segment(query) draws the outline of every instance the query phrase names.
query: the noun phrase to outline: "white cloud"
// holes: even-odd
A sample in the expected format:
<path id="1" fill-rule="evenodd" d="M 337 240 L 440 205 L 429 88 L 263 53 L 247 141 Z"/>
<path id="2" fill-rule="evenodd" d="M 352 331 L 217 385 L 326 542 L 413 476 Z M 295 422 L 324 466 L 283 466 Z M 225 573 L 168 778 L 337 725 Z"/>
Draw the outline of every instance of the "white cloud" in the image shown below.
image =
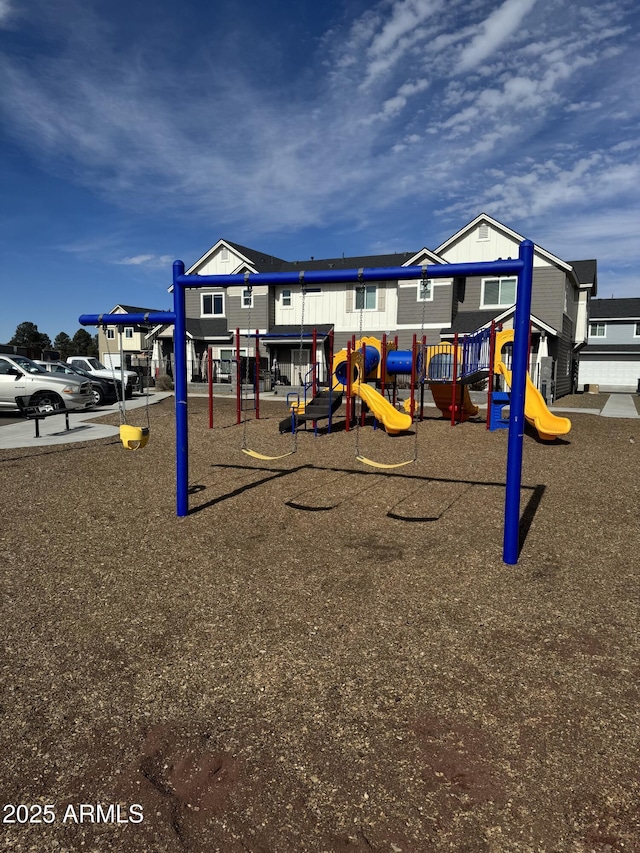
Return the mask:
<path id="1" fill-rule="evenodd" d="M 14 13 L 14 9 L 12 4 L 12 0 L 0 0 L 0 27 L 6 26 L 8 22 L 12 19 Z"/>
<path id="2" fill-rule="evenodd" d="M 604 18 L 569 5 L 563 18 L 559 0 L 540 0 L 526 39 L 522 25 L 535 0 L 508 0 L 493 12 L 491 0 L 390 0 L 374 6 L 343 31 L 336 27 L 322 41 L 318 57 L 308 56 L 312 87 L 274 88 L 234 64 L 216 65 L 216 57 L 195 56 L 179 70 L 134 45 L 121 45 L 103 22 L 92 17 L 92 4 L 82 5 L 77 24 L 56 42 L 53 16 L 50 53 L 29 64 L 18 55 L 0 57 L 0 110 L 8 133 L 37 157 L 43 168 L 81 184 L 115 204 L 150 216 L 157 210 L 203 222 L 217 222 L 229 235 L 239 223 L 247 235 L 291 231 L 346 222 L 352 230 L 383 219 L 387 211 L 410 209 L 418 203 L 428 223 L 430 210 L 476 214 L 486 203 L 509 217 L 555 217 L 555 211 L 598 203 L 608 206 L 635 176 L 632 144 L 640 111 L 633 43 L 625 41 L 624 0 L 616 0 Z M 122 266 L 151 268 L 166 261 L 146 252 L 146 246 L 108 254 Z M 611 38 L 627 64 L 625 96 L 619 92 L 620 59 L 601 60 Z M 607 136 L 611 124 L 617 125 L 613 141 Z"/>
<path id="3" fill-rule="evenodd" d="M 536 0 L 506 0 L 503 4 L 486 18 L 480 27 L 480 31 L 463 51 L 460 58 L 458 70 L 463 72 L 474 68 L 500 48 L 502 44 L 510 38 L 519 26 L 524 18 L 534 7 Z"/>
<path id="4" fill-rule="evenodd" d="M 370 34 L 370 43 L 366 46 L 365 59 L 365 71 L 361 85 L 364 89 L 370 87 L 375 80 L 388 73 L 404 60 L 419 43 L 424 43 L 426 48 L 433 33 L 433 25 L 428 28 L 422 25 L 443 10 L 443 0 L 398 0 L 391 5 L 391 10 L 386 20 L 377 17 L 378 29 Z"/>
<path id="5" fill-rule="evenodd" d="M 156 268 L 162 268 L 166 269 L 174 259 L 167 255 L 158 256 L 151 254 L 143 254 L 114 261 L 112 262 L 118 265 L 141 266 Z"/>

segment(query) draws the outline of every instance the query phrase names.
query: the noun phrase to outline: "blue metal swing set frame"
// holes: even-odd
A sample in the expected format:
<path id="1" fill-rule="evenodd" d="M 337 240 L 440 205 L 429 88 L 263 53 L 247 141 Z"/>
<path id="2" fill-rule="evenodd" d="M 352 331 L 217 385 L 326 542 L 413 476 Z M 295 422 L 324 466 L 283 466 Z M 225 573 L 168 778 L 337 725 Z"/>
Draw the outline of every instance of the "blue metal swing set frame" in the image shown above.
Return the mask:
<path id="1" fill-rule="evenodd" d="M 534 244 L 528 239 L 520 244 L 518 258 L 486 262 L 338 270 L 332 269 L 294 272 L 211 275 L 186 275 L 184 263 L 177 259 L 173 264 L 173 288 L 174 308 L 173 312 L 137 312 L 125 314 L 80 315 L 80 325 L 129 325 L 145 323 L 174 325 L 176 460 L 176 515 L 183 518 L 189 514 L 189 487 L 187 395 L 186 320 L 185 293 L 187 289 L 210 287 L 228 288 L 261 285 L 285 285 L 302 287 L 312 285 L 461 277 L 517 275 L 518 280 L 515 316 L 509 430 L 507 456 L 503 549 L 503 562 L 514 566 L 518 561 L 520 542 L 520 499 L 525 419 L 524 415 L 533 268 Z"/>

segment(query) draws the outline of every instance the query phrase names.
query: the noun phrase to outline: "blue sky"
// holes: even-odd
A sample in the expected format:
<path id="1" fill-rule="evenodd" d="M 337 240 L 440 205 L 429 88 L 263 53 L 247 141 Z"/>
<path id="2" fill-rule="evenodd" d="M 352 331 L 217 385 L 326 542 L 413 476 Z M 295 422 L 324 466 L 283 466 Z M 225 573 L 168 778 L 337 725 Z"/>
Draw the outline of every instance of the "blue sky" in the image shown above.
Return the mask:
<path id="1" fill-rule="evenodd" d="M 171 263 L 179 257 L 189 266 L 222 236 L 289 260 L 434 248 L 483 210 L 565 260 L 598 258 L 600 296 L 640 296 L 640 11 L 636 0 L 385 0 L 375 3 L 352 0 L 159 0 L 0 0 L 0 247 L 2 295 L 0 342 L 9 340 L 19 322 L 32 321 L 53 339 L 61 331 L 74 335 L 79 314 L 105 312 L 118 302 L 159 309 L 170 308 Z"/>

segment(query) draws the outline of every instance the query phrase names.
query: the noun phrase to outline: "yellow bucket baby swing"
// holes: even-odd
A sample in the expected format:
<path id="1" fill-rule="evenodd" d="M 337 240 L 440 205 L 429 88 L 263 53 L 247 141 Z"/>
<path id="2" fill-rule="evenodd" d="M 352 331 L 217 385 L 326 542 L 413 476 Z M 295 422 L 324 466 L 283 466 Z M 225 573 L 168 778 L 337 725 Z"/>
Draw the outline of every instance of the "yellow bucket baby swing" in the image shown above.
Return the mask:
<path id="1" fill-rule="evenodd" d="M 116 395 L 120 417 L 120 426 L 119 433 L 120 439 L 125 449 L 135 450 L 144 448 L 148 442 L 150 433 L 149 416 L 149 391 L 147 383 L 145 399 L 146 403 L 145 408 L 146 414 L 146 427 L 130 425 L 127 420 L 125 383 L 122 368 L 124 362 L 122 348 L 122 334 L 120 330 L 120 351 L 121 379 L 117 379 L 109 344 L 109 336 L 107 327 L 103 326 L 109 360 L 115 386 Z"/>

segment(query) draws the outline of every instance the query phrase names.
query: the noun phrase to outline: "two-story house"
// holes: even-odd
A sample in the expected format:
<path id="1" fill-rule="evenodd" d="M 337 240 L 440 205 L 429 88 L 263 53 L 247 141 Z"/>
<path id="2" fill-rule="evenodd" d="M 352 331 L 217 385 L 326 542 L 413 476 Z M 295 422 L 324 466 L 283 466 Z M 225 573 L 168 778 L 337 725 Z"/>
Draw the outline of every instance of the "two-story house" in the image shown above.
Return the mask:
<path id="1" fill-rule="evenodd" d="M 496 320 L 508 328 L 512 324 L 516 297 L 516 278 L 471 278 L 464 280 L 449 278 L 410 281 L 368 282 L 364 289 L 344 283 L 310 287 L 261 286 L 252 279 L 252 288 L 210 288 L 186 290 L 188 353 L 191 377 L 202 375 L 203 355 L 209 347 L 220 374 L 227 375 L 234 352 L 235 329 L 241 332 L 241 357 L 255 355 L 254 332 L 259 332 L 263 368 L 277 365 L 279 373 L 295 384 L 313 359 L 327 366 L 329 332 L 333 333 L 334 349 L 344 347 L 352 335 L 397 336 L 400 349 L 409 348 L 413 335 L 425 336 L 429 345 L 451 338 L 455 332 L 467 334 Z M 522 236 L 483 213 L 433 251 L 428 249 L 393 254 L 287 261 L 222 238 L 186 270 L 188 274 L 250 273 L 431 265 L 516 257 Z M 537 381 L 541 365 L 552 366 L 556 397 L 570 392 L 576 379 L 577 352 L 586 342 L 586 304 L 595 287 L 595 262 L 583 262 L 591 273 L 579 274 L 578 263 L 567 262 L 536 245 L 535 250 L 532 313 L 532 377 Z M 171 328 L 157 329 L 153 332 L 170 346 Z M 317 353 L 311 354 L 311 330 L 316 329 Z"/>
<path id="2" fill-rule="evenodd" d="M 546 369 L 549 398 L 556 398 L 572 392 L 576 388 L 579 353 L 586 343 L 589 300 L 597 289 L 597 264 L 596 260 L 580 261 L 565 261 L 535 244 L 531 313 L 531 345 L 530 372 L 533 383 L 540 388 Z M 475 278 L 458 283 L 454 295 L 451 328 L 443 332 L 443 338 L 451 339 L 453 333 L 468 334 L 487 325 L 493 320 L 506 328 L 512 328 L 517 294 L 517 278 Z M 515 258 L 523 236 L 485 214 L 481 214 L 435 250 L 436 255 L 448 263 L 458 263 Z"/>
<path id="3" fill-rule="evenodd" d="M 581 353 L 579 375 L 580 386 L 596 384 L 603 391 L 636 391 L 640 389 L 640 298 L 611 298 L 591 300 L 588 333 L 588 343 Z"/>
<path id="4" fill-rule="evenodd" d="M 98 339 L 99 359 L 108 368 L 119 369 L 121 362 L 121 353 L 124 358 L 126 368 L 146 366 L 151 355 L 152 345 L 149 335 L 151 328 L 151 323 L 127 326 L 107 326 L 98 328 Z M 112 314 L 135 313 L 146 313 L 155 309 L 138 307 L 122 304 L 118 304 L 108 313 Z"/>

